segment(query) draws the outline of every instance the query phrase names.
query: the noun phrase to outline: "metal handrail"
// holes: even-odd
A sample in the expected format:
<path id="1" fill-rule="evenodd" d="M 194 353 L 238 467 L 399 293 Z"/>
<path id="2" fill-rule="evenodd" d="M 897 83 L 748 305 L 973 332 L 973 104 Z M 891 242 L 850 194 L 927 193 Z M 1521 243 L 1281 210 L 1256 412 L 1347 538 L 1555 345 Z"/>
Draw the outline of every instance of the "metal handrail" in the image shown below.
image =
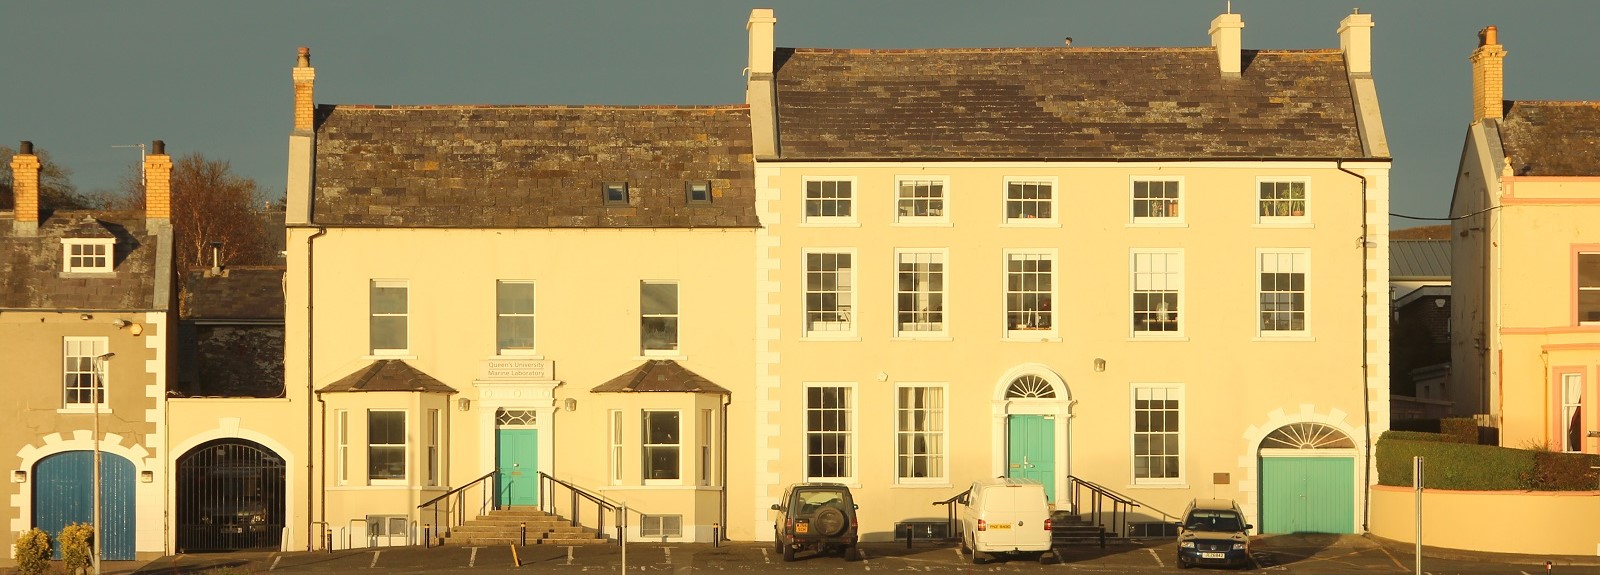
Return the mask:
<path id="1" fill-rule="evenodd" d="M 541 471 L 538 473 L 539 501 L 548 513 L 557 514 L 554 502 L 548 495 L 553 495 L 555 491 L 554 485 L 565 487 L 571 495 L 570 508 L 571 512 L 570 525 L 575 527 L 581 525 L 579 502 L 580 496 L 596 505 L 597 530 L 600 534 L 605 535 L 605 512 L 610 512 L 614 515 L 619 515 L 614 520 L 619 531 L 618 540 L 622 540 L 625 535 L 622 531 L 621 504 L 602 495 L 588 491 L 576 485 L 559 479 Z M 551 485 L 547 490 L 547 482 Z"/>
<path id="2" fill-rule="evenodd" d="M 955 504 L 960 503 L 965 504 L 969 495 L 971 490 L 970 488 L 944 500 L 932 502 L 932 505 L 945 505 L 947 512 L 947 529 L 946 533 L 953 538 L 960 538 L 960 525 L 956 515 L 957 512 Z"/>
<path id="3" fill-rule="evenodd" d="M 1106 527 L 1104 516 L 1107 512 L 1102 505 L 1104 499 L 1110 501 L 1110 530 L 1120 537 L 1127 536 L 1127 517 L 1133 507 L 1142 507 L 1161 515 L 1165 521 L 1172 521 L 1179 518 L 1164 511 L 1095 483 L 1069 474 L 1068 478 L 1074 512 L 1081 515 L 1084 510 L 1080 507 L 1081 489 L 1087 488 L 1093 495 L 1090 505 L 1091 522 L 1104 528 Z"/>
<path id="4" fill-rule="evenodd" d="M 466 503 L 465 496 L 467 490 L 484 482 L 498 475 L 498 471 L 491 471 L 460 487 L 451 490 L 417 506 L 419 510 L 432 506 L 433 510 L 435 531 L 429 537 L 448 536 L 454 527 L 464 524 L 468 517 L 463 512 Z M 490 509 L 498 509 L 499 500 L 492 492 L 496 486 L 488 485 L 481 493 L 479 512 L 480 516 Z M 439 521 L 440 501 L 447 501 L 444 522 Z M 448 505 L 448 499 L 455 495 L 454 506 Z"/>

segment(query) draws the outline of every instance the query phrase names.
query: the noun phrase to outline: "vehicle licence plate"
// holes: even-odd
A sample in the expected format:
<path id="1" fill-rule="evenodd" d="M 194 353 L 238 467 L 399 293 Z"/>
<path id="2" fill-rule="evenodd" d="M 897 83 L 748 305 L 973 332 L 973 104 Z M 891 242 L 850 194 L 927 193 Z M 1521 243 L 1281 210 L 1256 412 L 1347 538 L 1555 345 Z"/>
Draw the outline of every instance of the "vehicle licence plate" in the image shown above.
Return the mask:
<path id="1" fill-rule="evenodd" d="M 991 529 L 1011 529 L 1011 523 L 992 523 L 987 526 Z"/>
<path id="2" fill-rule="evenodd" d="M 800 522 L 795 525 L 795 529 L 796 533 L 804 534 L 809 532 L 809 527 L 808 523 Z"/>
<path id="3" fill-rule="evenodd" d="M 1207 559 L 1222 559 L 1226 558 L 1226 554 L 1219 552 L 1202 552 L 1200 557 Z"/>

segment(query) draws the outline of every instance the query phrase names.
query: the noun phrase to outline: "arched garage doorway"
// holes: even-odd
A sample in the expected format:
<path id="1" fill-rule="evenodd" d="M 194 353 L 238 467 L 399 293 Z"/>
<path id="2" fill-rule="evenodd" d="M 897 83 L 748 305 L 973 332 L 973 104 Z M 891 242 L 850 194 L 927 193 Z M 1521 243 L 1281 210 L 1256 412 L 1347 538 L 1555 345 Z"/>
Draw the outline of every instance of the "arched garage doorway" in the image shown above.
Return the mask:
<path id="1" fill-rule="evenodd" d="M 35 480 L 33 508 L 33 526 L 50 533 L 52 550 L 56 559 L 60 558 L 59 534 L 64 527 L 73 523 L 91 524 L 93 520 L 94 472 L 93 451 L 67 451 L 43 458 L 35 466 L 33 474 Z M 135 560 L 135 465 L 121 456 L 101 452 L 101 535 L 105 542 L 103 560 Z"/>
<path id="2" fill-rule="evenodd" d="M 280 546 L 285 519 L 285 467 L 283 459 L 257 443 L 241 439 L 230 438 L 215 440 L 199 445 L 178 459 L 176 471 L 177 525 L 177 548 L 179 552 L 275 549 Z"/>
<path id="3" fill-rule="evenodd" d="M 1260 533 L 1355 533 L 1357 512 L 1356 449 L 1348 435 L 1328 425 L 1308 422 L 1285 425 L 1267 435 L 1260 444 Z"/>

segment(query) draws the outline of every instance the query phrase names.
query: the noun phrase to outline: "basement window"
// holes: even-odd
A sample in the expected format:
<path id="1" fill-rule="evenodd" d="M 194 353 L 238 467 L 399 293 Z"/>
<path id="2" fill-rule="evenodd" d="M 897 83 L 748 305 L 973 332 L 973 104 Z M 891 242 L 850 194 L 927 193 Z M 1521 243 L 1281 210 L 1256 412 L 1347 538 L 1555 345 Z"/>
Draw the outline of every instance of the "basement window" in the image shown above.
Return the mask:
<path id="1" fill-rule="evenodd" d="M 640 537 L 681 537 L 681 515 L 641 515 Z"/>

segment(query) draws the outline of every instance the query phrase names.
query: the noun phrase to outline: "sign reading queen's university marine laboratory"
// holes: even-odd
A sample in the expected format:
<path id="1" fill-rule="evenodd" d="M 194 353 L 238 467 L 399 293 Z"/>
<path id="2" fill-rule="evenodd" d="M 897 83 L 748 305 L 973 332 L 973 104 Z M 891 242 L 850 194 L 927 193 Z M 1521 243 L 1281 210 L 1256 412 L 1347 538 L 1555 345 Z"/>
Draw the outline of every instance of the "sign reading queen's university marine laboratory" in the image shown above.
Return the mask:
<path id="1" fill-rule="evenodd" d="M 542 358 L 494 358 L 480 362 L 479 377 L 486 380 L 548 381 L 553 380 L 553 361 Z"/>

